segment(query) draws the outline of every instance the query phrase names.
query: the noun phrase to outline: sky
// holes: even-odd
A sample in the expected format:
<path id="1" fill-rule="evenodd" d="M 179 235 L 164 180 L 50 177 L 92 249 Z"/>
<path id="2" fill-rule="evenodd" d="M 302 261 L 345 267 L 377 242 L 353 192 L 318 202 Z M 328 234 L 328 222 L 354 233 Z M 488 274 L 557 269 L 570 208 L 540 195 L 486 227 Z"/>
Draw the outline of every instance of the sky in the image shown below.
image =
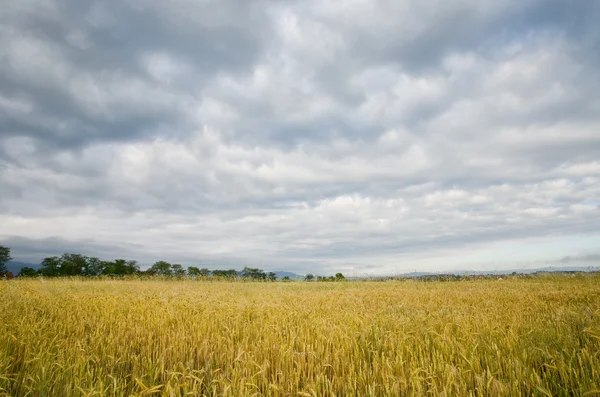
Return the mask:
<path id="1" fill-rule="evenodd" d="M 158 260 L 217 269 L 250 267 L 318 274 L 383 275 L 416 271 L 491 270 L 553 266 L 600 265 L 600 2 L 585 0 L 457 0 L 307 1 L 158 0 L 8 0 L 0 12 L 0 244 L 11 247 L 14 260 L 36 263 L 46 256 L 75 252 L 107 259 L 136 259 L 144 267 Z"/>

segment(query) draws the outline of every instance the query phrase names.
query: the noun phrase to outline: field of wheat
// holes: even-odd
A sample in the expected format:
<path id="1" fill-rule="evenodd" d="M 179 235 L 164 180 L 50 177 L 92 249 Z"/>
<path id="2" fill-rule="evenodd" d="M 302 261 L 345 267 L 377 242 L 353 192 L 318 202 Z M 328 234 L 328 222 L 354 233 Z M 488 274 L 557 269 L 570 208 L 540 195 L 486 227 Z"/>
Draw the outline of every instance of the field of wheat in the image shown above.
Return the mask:
<path id="1" fill-rule="evenodd" d="M 567 275 L 522 279 L 439 282 L 402 281 L 319 283 L 258 283 L 158 280 L 29 279 L 0 282 L 0 396 L 79 396 L 182 395 L 351 396 L 501 396 L 538 395 L 543 396 L 600 395 L 600 277 L 596 275 Z"/>

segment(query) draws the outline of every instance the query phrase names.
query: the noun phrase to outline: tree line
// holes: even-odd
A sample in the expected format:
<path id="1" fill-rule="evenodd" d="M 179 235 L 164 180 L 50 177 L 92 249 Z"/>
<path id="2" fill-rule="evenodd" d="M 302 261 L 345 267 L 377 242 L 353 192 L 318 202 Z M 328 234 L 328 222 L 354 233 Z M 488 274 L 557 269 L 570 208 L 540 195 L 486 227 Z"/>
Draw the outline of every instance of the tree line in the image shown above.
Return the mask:
<path id="1" fill-rule="evenodd" d="M 309 281 L 326 282 L 342 281 L 346 280 L 342 273 L 336 273 L 336 275 L 327 277 L 323 276 L 316 276 L 312 274 L 308 273 L 304 278 L 305 281 Z"/>
<path id="2" fill-rule="evenodd" d="M 146 270 L 141 270 L 136 260 L 116 259 L 112 261 L 105 261 L 95 257 L 90 257 L 80 254 L 66 253 L 62 255 L 44 258 L 39 269 L 28 267 L 21 268 L 20 277 L 28 277 L 43 276 L 47 277 L 78 276 L 90 277 L 101 276 L 128 276 L 132 275 L 147 276 L 159 276 L 175 278 L 188 278 L 245 279 L 260 281 L 277 281 L 277 276 L 275 272 L 267 272 L 258 268 L 244 267 L 241 272 L 234 269 L 224 270 L 219 269 L 213 270 L 193 266 L 185 267 L 180 264 L 174 264 L 164 261 L 158 261 Z M 8 273 L 5 265 L 10 259 L 10 248 L 0 246 L 0 276 Z M 316 281 L 340 281 L 346 278 L 339 272 L 335 277 L 325 277 L 317 276 Z M 315 275 L 309 274 L 305 278 L 306 282 L 315 280 Z M 291 281 L 289 277 L 282 277 L 282 281 Z"/>
<path id="3" fill-rule="evenodd" d="M 195 278 L 207 278 L 211 277 L 224 279 L 245 278 L 256 280 L 275 281 L 277 277 L 274 272 L 266 272 L 260 269 L 246 267 L 240 272 L 234 269 L 224 270 L 212 270 L 193 266 L 185 267 L 180 264 L 174 264 L 164 261 L 158 261 L 146 270 L 141 270 L 136 260 L 116 259 L 112 261 L 103 261 L 96 257 L 90 257 L 79 254 L 66 253 L 60 256 L 47 257 L 40 264 L 40 268 L 36 270 L 30 267 L 22 267 L 20 275 L 26 277 L 41 275 L 47 277 L 74 276 L 122 276 L 135 275 L 162 276 L 176 278 L 190 277 Z"/>

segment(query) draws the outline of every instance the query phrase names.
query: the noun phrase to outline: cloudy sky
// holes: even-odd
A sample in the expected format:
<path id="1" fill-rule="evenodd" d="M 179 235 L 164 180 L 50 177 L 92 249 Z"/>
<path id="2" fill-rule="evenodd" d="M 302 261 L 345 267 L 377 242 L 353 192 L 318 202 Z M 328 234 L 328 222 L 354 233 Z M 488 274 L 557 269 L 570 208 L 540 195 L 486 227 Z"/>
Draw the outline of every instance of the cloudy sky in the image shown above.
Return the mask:
<path id="1" fill-rule="evenodd" d="M 497 269 L 600 263 L 600 2 L 585 0 L 458 0 L 307 1 L 151 0 L 7 0 L 0 13 L 0 244 L 11 246 L 16 260 L 36 262 L 45 256 L 73 252 L 111 258 L 138 259 L 143 266 L 160 259 L 215 268 L 255 266 L 265 269 L 315 273 L 392 274 L 416 270 Z"/>

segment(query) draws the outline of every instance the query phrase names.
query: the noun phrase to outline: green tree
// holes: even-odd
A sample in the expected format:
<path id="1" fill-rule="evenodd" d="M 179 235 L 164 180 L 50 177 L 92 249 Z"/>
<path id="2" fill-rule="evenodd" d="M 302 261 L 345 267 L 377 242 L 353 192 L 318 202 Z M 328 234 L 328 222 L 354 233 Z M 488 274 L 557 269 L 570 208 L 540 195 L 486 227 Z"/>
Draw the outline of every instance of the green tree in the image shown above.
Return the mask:
<path id="1" fill-rule="evenodd" d="M 95 276 L 103 274 L 106 262 L 101 261 L 98 257 L 88 257 L 84 266 L 83 271 L 84 276 Z"/>
<path id="2" fill-rule="evenodd" d="M 205 268 L 200 269 L 200 268 L 192 266 L 189 266 L 187 272 L 189 276 L 196 277 L 201 277 L 205 278 L 210 276 L 210 270 Z"/>
<path id="3" fill-rule="evenodd" d="M 13 259 L 10 255 L 10 248 L 8 247 L 0 246 L 0 275 L 7 273 L 8 269 L 7 271 L 6 263 L 12 259 Z"/>
<path id="4" fill-rule="evenodd" d="M 115 261 L 103 261 L 101 262 L 102 270 L 102 275 L 114 275 L 118 274 L 120 263 L 118 263 L 116 259 Z"/>
<path id="5" fill-rule="evenodd" d="M 139 266 L 136 260 L 128 260 L 126 264 L 126 274 L 129 275 L 137 274 L 141 271 L 140 270 Z"/>
<path id="6" fill-rule="evenodd" d="M 99 268 L 100 271 L 99 275 L 109 275 L 113 274 L 115 267 L 115 262 L 113 261 L 100 261 Z"/>
<path id="7" fill-rule="evenodd" d="M 109 275 L 130 275 L 135 274 L 139 272 L 139 266 L 137 265 L 137 261 L 133 260 L 117 259 L 111 262 L 104 262 L 104 266 L 102 274 Z"/>
<path id="8" fill-rule="evenodd" d="M 25 267 L 21 268 L 19 275 L 21 277 L 34 277 L 38 275 L 38 271 L 30 267 Z"/>
<path id="9" fill-rule="evenodd" d="M 140 270 L 140 274 L 147 275 L 147 276 L 151 276 L 157 274 L 151 269 L 153 268 L 148 268 L 148 269 L 141 271 Z"/>
<path id="10" fill-rule="evenodd" d="M 181 264 L 173 264 L 172 267 L 172 271 L 175 276 L 180 278 L 185 276 L 186 272 L 186 271 Z"/>
<path id="11" fill-rule="evenodd" d="M 217 278 L 232 279 L 236 277 L 237 277 L 237 272 L 234 268 L 229 270 L 216 270 L 212 271 L 212 275 Z"/>
<path id="12" fill-rule="evenodd" d="M 316 278 L 315 277 L 313 274 L 309 273 L 310 274 L 306 274 L 304 278 L 305 281 L 312 281 Z"/>
<path id="13" fill-rule="evenodd" d="M 60 260 L 60 268 L 59 273 L 60 275 L 73 276 L 82 275 L 87 263 L 88 257 L 78 254 L 74 254 L 66 253 L 61 256 Z"/>
<path id="14" fill-rule="evenodd" d="M 152 274 L 163 275 L 172 275 L 173 273 L 171 264 L 165 261 L 158 261 L 149 269 Z"/>
<path id="15" fill-rule="evenodd" d="M 290 280 L 289 276 L 284 276 L 281 281 L 287 282 L 291 281 Z"/>
<path id="16" fill-rule="evenodd" d="M 242 277 L 247 278 L 249 278 L 255 280 L 264 280 L 266 279 L 266 275 L 264 271 L 260 269 L 256 268 L 243 267 L 245 268 L 242 271 Z"/>
<path id="17" fill-rule="evenodd" d="M 275 272 L 269 272 L 267 275 L 268 282 L 269 281 L 275 281 L 277 280 L 277 276 Z"/>
<path id="18" fill-rule="evenodd" d="M 336 281 L 344 281 L 345 279 L 344 275 L 341 273 L 336 273 L 335 278 Z"/>
<path id="19" fill-rule="evenodd" d="M 200 277 L 201 275 L 199 267 L 189 266 L 187 270 L 188 275 L 191 277 Z"/>
<path id="20" fill-rule="evenodd" d="M 110 275 L 124 275 L 126 270 L 126 260 L 122 259 L 115 259 L 114 261 L 110 262 L 107 263 L 107 267 L 105 269 L 105 274 Z"/>
<path id="21" fill-rule="evenodd" d="M 43 276 L 51 277 L 60 276 L 60 258 L 55 256 L 53 257 L 49 257 L 45 258 L 41 263 L 41 267 L 40 272 Z"/>

